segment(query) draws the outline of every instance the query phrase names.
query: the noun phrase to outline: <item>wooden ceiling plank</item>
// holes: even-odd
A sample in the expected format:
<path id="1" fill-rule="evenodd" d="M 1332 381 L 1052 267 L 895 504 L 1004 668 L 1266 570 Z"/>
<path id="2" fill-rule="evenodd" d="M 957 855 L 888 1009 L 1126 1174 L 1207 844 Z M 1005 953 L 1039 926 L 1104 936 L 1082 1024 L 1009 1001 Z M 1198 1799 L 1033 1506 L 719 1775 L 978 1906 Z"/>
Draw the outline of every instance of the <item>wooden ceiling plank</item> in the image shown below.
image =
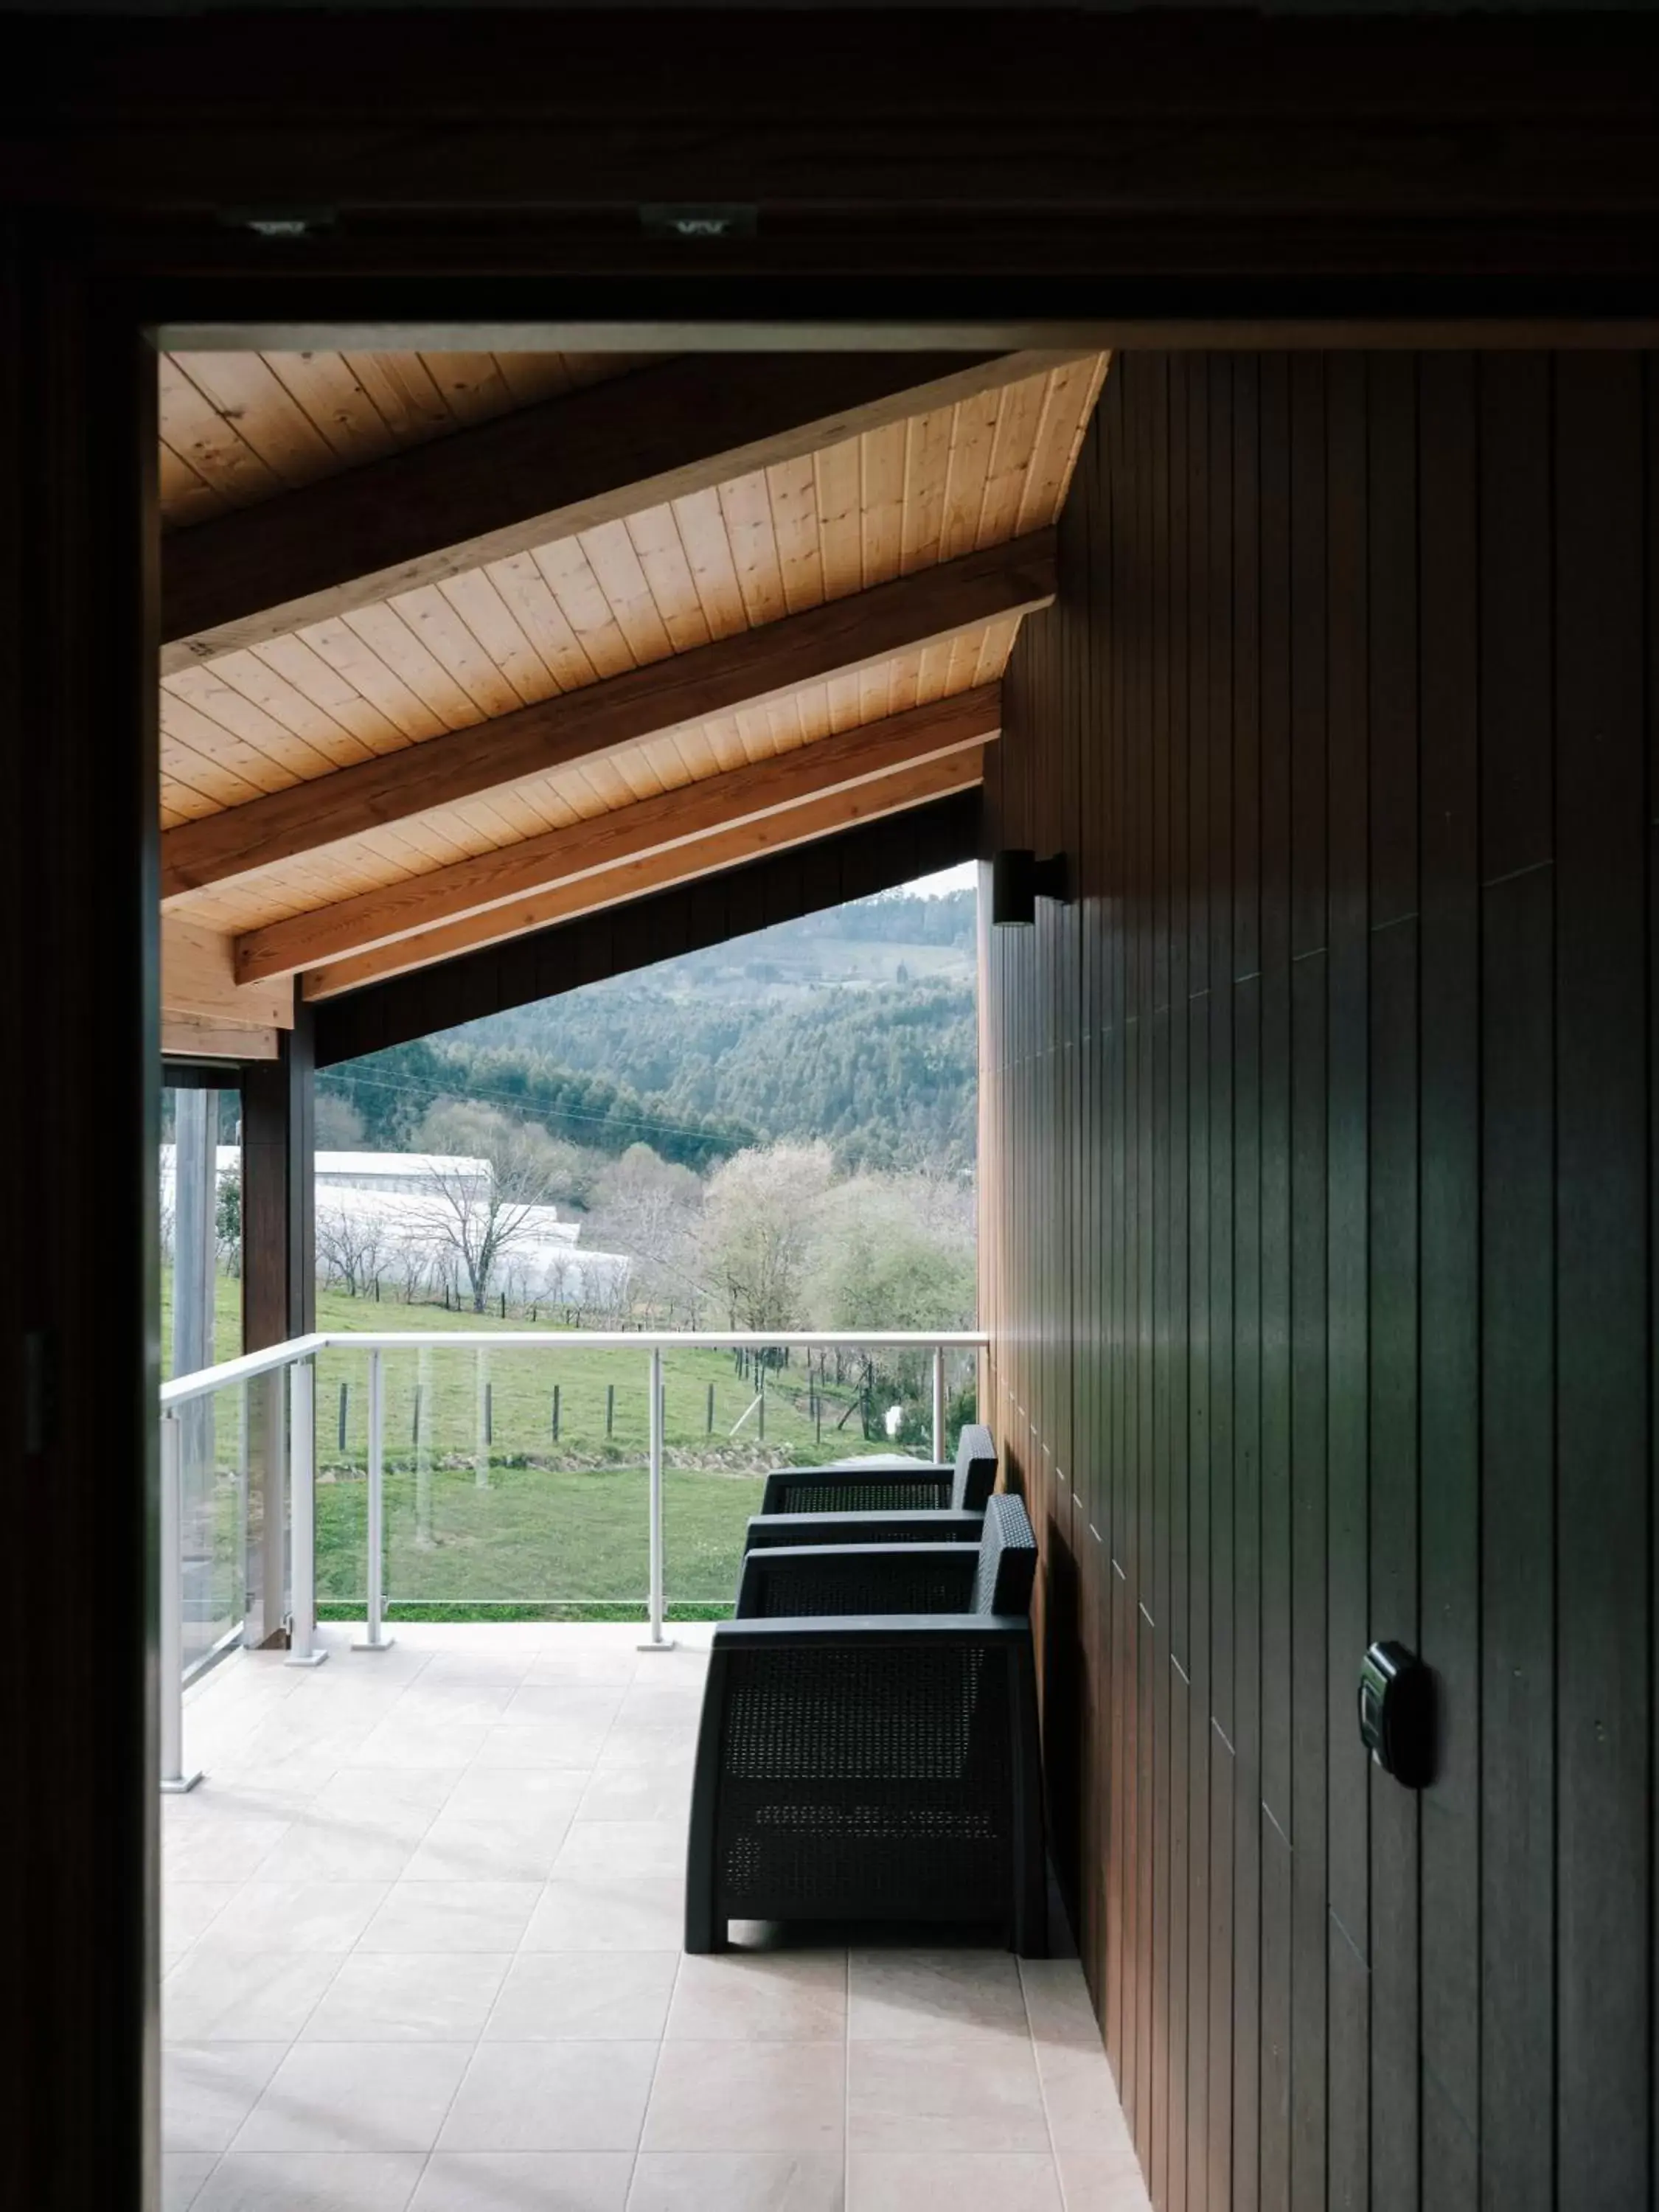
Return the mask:
<path id="1" fill-rule="evenodd" d="M 479 569 L 447 580 L 437 588 L 522 702 L 528 704 L 556 695 L 560 687 L 525 629 L 502 597 L 495 580 L 486 570 Z"/>
<path id="2" fill-rule="evenodd" d="M 447 726 L 438 715 L 344 620 L 316 623 L 299 634 L 303 642 L 365 698 L 404 740 L 396 751 L 441 734 Z"/>
<path id="3" fill-rule="evenodd" d="M 696 586 L 699 604 L 713 641 L 739 634 L 749 625 L 716 487 L 710 487 L 672 501 L 671 507 Z"/>
<path id="4" fill-rule="evenodd" d="M 158 447 L 158 483 L 161 507 L 167 526 L 196 525 L 225 513 L 225 501 L 183 454 L 162 439 Z"/>
<path id="5" fill-rule="evenodd" d="M 173 357 L 219 414 L 235 424 L 238 433 L 286 488 L 299 489 L 333 469 L 336 452 L 326 435 L 296 402 L 257 352 L 180 352 Z"/>
<path id="6" fill-rule="evenodd" d="M 161 437 L 207 483 L 228 507 L 234 508 L 268 499 L 283 489 L 282 483 L 173 357 L 163 355 L 158 362 L 158 408 Z"/>
<path id="7" fill-rule="evenodd" d="M 647 583 L 659 619 L 673 652 L 691 650 L 713 640 L 672 509 L 662 504 L 628 519 L 625 526 L 632 550 Z"/>
<path id="8" fill-rule="evenodd" d="M 635 654 L 592 569 L 582 539 L 574 537 L 535 548 L 536 563 L 552 593 L 591 673 L 589 682 L 616 676 L 637 665 Z"/>
<path id="9" fill-rule="evenodd" d="M 387 603 L 475 709 L 484 716 L 500 716 L 528 703 L 476 636 L 456 606 L 438 586 L 428 586 L 396 596 Z"/>
<path id="10" fill-rule="evenodd" d="M 557 601 L 530 551 L 493 562 L 477 573 L 487 577 L 512 618 L 519 624 L 550 675 L 554 692 L 582 686 L 592 680 L 592 672 Z"/>
<path id="11" fill-rule="evenodd" d="M 424 353 L 422 359 L 454 416 L 464 426 L 489 422 L 513 407 L 513 395 L 493 353 L 487 352 Z"/>
<path id="12" fill-rule="evenodd" d="M 781 619 L 787 611 L 765 470 L 752 470 L 719 487 L 719 501 L 747 621 L 752 626 Z"/>
<path id="13" fill-rule="evenodd" d="M 636 550 L 627 521 L 619 519 L 584 533 L 580 542 L 595 583 L 607 602 L 635 665 L 668 656 L 675 648 L 657 600 Z"/>
<path id="14" fill-rule="evenodd" d="M 160 1048 L 168 1058 L 204 1058 L 243 1061 L 273 1061 L 280 1058 L 280 1030 L 275 1026 L 252 1026 L 188 1014 L 162 1013 Z"/>
<path id="15" fill-rule="evenodd" d="M 347 352 L 341 357 L 363 386 L 395 441 L 401 447 L 453 433 L 459 425 L 419 354 Z"/>
<path id="16" fill-rule="evenodd" d="M 575 386 L 565 355 L 556 351 L 538 352 L 497 351 L 494 356 L 496 368 L 503 379 L 514 404 L 521 407 L 562 396 Z"/>
<path id="17" fill-rule="evenodd" d="M 993 702 L 990 732 L 941 750 L 927 750 L 927 738 L 875 738 L 864 732 L 866 773 L 851 777 L 853 732 L 768 768 L 733 769 L 748 794 L 700 794 L 696 811 L 644 802 L 624 821 L 587 823 L 568 836 L 568 854 L 580 865 L 524 854 L 519 891 L 507 891 L 514 878 L 498 866 L 475 884 L 496 891 L 491 905 L 474 905 L 435 925 L 411 927 L 411 904 L 398 909 L 404 929 L 365 941 L 361 935 L 376 922 L 372 908 L 336 912 L 325 930 L 316 915 L 240 938 L 238 967 L 261 980 L 293 972 L 292 961 L 305 945 L 346 945 L 356 933 L 361 949 L 319 956 L 305 974 L 305 998 L 321 998 L 373 979 L 592 909 L 766 852 L 966 787 L 982 779 L 982 750 L 996 719 Z M 817 769 L 822 785 L 811 784 L 811 760 L 828 747 L 842 750 L 841 781 L 826 764 Z M 535 865 L 556 870 L 535 890 L 521 890 Z"/>
<path id="18" fill-rule="evenodd" d="M 170 535 L 163 575 L 164 666 L 173 667 L 278 634 L 617 519 L 1022 376 L 1072 355 L 842 355 L 682 356 L 483 423 L 466 437 L 434 437 L 341 473 L 319 433 L 257 356 L 191 355 L 213 396 L 238 393 L 257 375 L 281 400 L 261 409 L 259 434 L 276 471 L 288 480 L 326 468 L 330 473 L 277 499 Z M 511 405 L 504 379 L 492 370 L 443 368 L 447 404 L 483 407 L 486 385 Z M 381 395 L 355 356 L 348 362 L 385 416 Z M 188 440 L 177 448 L 207 474 Z"/>
<path id="19" fill-rule="evenodd" d="M 866 585 L 897 576 L 902 571 L 904 496 L 909 423 L 902 421 L 866 434 L 860 441 L 862 576 Z"/>
<path id="20" fill-rule="evenodd" d="M 236 977 L 232 940 L 181 916 L 165 916 L 161 932 L 161 996 L 163 1007 L 172 1012 L 209 1016 L 256 1025 L 293 1026 L 292 985 L 283 977 L 265 976 L 242 985 Z"/>
<path id="21" fill-rule="evenodd" d="M 1029 378 L 1003 392 L 987 469 L 987 477 L 975 543 L 982 544 L 1015 535 L 1030 461 L 1051 403 L 1051 379 Z"/>
<path id="22" fill-rule="evenodd" d="M 292 788 L 300 780 L 293 769 L 274 759 L 163 686 L 159 706 L 163 763 L 168 759 L 171 743 L 176 740 L 196 755 L 234 775 L 262 796 Z"/>
<path id="23" fill-rule="evenodd" d="M 292 635 L 268 641 L 252 649 L 252 655 L 310 703 L 351 733 L 370 756 L 401 749 L 408 741 L 401 731 L 339 671 L 325 660 L 304 637 Z"/>
<path id="24" fill-rule="evenodd" d="M 804 455 L 771 465 L 765 472 L 785 605 L 791 614 L 820 604 L 824 595 L 817 501 L 817 485 L 811 455 Z"/>
<path id="25" fill-rule="evenodd" d="M 1001 393 L 994 392 L 976 396 L 958 407 L 952 436 L 939 550 L 941 560 L 959 557 L 980 544 L 980 524 Z"/>
<path id="26" fill-rule="evenodd" d="M 345 840 L 360 830 L 530 778 L 560 763 L 593 759 L 743 704 L 758 704 L 830 676 L 866 667 L 932 639 L 976 635 L 985 622 L 1048 604 L 1054 591 L 1054 539 L 1046 532 L 996 548 L 629 673 L 616 679 L 331 775 L 325 794 L 308 784 L 169 834 L 163 845 L 163 896 L 172 896 L 255 866 Z"/>
<path id="27" fill-rule="evenodd" d="M 937 562 L 939 555 L 954 410 L 935 408 L 911 419 L 907 450 L 900 573 L 908 574 Z"/>
<path id="28" fill-rule="evenodd" d="M 340 352 L 319 351 L 264 352 L 260 357 L 268 369 L 339 457 L 355 462 L 374 459 L 395 450 L 397 442 L 362 382 Z"/>
<path id="29" fill-rule="evenodd" d="M 375 749 L 359 739 L 349 729 L 293 685 L 262 656 L 251 652 L 240 652 L 216 659 L 210 673 L 283 730 L 298 738 L 334 769 L 375 757 Z"/>
<path id="30" fill-rule="evenodd" d="M 343 617 L 346 627 L 381 665 L 436 718 L 441 729 L 452 732 L 477 724 L 486 718 L 476 702 L 453 678 L 421 637 L 390 601 L 353 610 Z"/>
<path id="31" fill-rule="evenodd" d="M 837 599 L 863 589 L 860 441 L 851 438 L 828 447 L 814 457 L 823 589 L 826 599 Z"/>

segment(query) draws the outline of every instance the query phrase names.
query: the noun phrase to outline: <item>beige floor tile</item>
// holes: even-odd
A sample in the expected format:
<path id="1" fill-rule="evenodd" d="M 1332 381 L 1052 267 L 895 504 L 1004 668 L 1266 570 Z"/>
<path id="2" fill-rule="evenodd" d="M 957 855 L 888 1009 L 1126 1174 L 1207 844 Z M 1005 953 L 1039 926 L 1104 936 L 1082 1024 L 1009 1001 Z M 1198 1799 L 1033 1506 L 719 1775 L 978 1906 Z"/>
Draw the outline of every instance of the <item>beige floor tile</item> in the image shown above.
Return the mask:
<path id="1" fill-rule="evenodd" d="M 1152 2212 L 1150 2197 L 1131 2145 L 1125 2154 L 1124 2148 L 1106 2152 L 1059 2152 L 1058 2156 L 1065 2212 Z"/>
<path id="2" fill-rule="evenodd" d="M 510 1954 L 459 1952 L 426 1954 L 360 1952 L 346 1959 L 301 2031 L 305 2042 L 464 2041 L 481 2034 L 510 1963 Z"/>
<path id="3" fill-rule="evenodd" d="M 586 1773 L 592 1769 L 605 1743 L 610 1723 L 575 1721 L 499 1723 L 488 1729 L 477 1756 L 479 1767 L 489 1769 L 544 1768 Z"/>
<path id="4" fill-rule="evenodd" d="M 438 2152 L 432 2156 L 412 2201 L 409 2212 L 623 2212 L 633 2161 L 627 2153 L 580 2152 Z"/>
<path id="5" fill-rule="evenodd" d="M 221 1810 L 210 1798 L 204 1797 L 191 1818 L 164 1822 L 161 1857 L 163 1879 L 173 1881 L 241 1881 L 252 1875 L 283 1838 L 290 1824 L 289 1818 Z M 180 1802 L 192 1804 L 198 1793 L 193 1792 Z"/>
<path id="6" fill-rule="evenodd" d="M 210 1929 L 167 1977 L 161 1990 L 163 2033 L 168 2043 L 285 2043 L 296 2036 L 342 1966 L 342 1953 L 262 1952 L 222 1943 Z"/>
<path id="7" fill-rule="evenodd" d="M 252 1950 L 290 1950 L 297 1952 L 349 1951 L 362 1934 L 389 1892 L 386 1881 L 268 1881 L 262 1876 L 244 1884 L 220 1915 L 215 1933 L 218 1942 Z"/>
<path id="8" fill-rule="evenodd" d="M 485 1649 L 481 1646 L 471 1650 L 460 1648 L 434 1652 L 422 1671 L 424 1682 L 428 1686 L 463 1683 L 520 1686 L 538 1656 L 534 1650 Z"/>
<path id="9" fill-rule="evenodd" d="M 1104 2049 L 1102 2035 L 1079 1963 L 1074 1960 L 1020 1960 L 1019 1970 L 1032 2036 L 1038 2043 L 1073 2047 L 1091 2051 Z"/>
<path id="10" fill-rule="evenodd" d="M 641 1766 L 659 1772 L 690 1767 L 695 1759 L 696 1733 L 677 1720 L 639 1721 L 617 1719 L 605 1738 L 599 1765 L 601 1770 Z"/>
<path id="11" fill-rule="evenodd" d="M 841 2155 L 763 2152 L 647 2153 L 638 2159 L 626 2212 L 842 2212 L 845 2202 Z"/>
<path id="12" fill-rule="evenodd" d="M 758 2042 L 744 2047 L 739 2068 L 731 2042 L 665 2042 L 647 2113 L 642 2148 L 652 2151 L 776 2150 L 830 2154 L 841 2150 L 844 2130 L 845 2050 L 842 2045 Z"/>
<path id="13" fill-rule="evenodd" d="M 216 2153 L 164 2154 L 161 2161 L 161 2212 L 188 2212 L 202 2185 L 218 2160 Z"/>
<path id="14" fill-rule="evenodd" d="M 298 2044 L 285 2057 L 237 2135 L 236 2151 L 341 2153 L 428 2150 L 433 2146 L 473 2047 L 464 2043 Z"/>
<path id="15" fill-rule="evenodd" d="M 478 1754 L 490 1730 L 490 1723 L 453 1721 L 436 1718 L 405 1720 L 400 1705 L 366 1737 L 351 1764 L 356 1766 L 388 1766 L 403 1769 L 467 1765 Z"/>
<path id="16" fill-rule="evenodd" d="M 848 2142 L 850 2151 L 1035 2152 L 1049 2148 L 1048 2128 L 1030 2047 L 1008 2037 L 991 2046 L 960 2042 L 852 2040 L 848 2047 Z"/>
<path id="17" fill-rule="evenodd" d="M 161 1942 L 164 1969 L 174 1966 L 190 1945 L 214 1923 L 241 1885 L 238 1881 L 164 1882 L 161 1893 Z"/>
<path id="18" fill-rule="evenodd" d="M 580 1823 L 623 1821 L 677 1820 L 683 1834 L 689 1814 L 691 1790 L 690 1765 L 662 1773 L 641 1767 L 609 1768 L 601 1759 L 584 1791 L 576 1818 Z"/>
<path id="19" fill-rule="evenodd" d="M 397 1707 L 398 1725 L 406 1727 L 434 1722 L 444 1723 L 467 1723 L 491 1724 L 501 1718 L 518 1692 L 511 1682 L 482 1682 L 434 1680 L 428 1675 L 405 1689 Z"/>
<path id="20" fill-rule="evenodd" d="M 163 2069 L 162 2149 L 168 2154 L 223 2151 L 247 2116 L 285 2055 L 286 2045 L 281 2042 L 177 2045 L 167 2051 Z"/>
<path id="21" fill-rule="evenodd" d="M 326 1799 L 326 1784 L 315 1800 L 298 1810 L 286 1833 L 260 1865 L 258 1881 L 373 1881 L 388 1884 L 403 1872 L 434 1814 L 419 1807 L 385 1807 L 375 1818 L 357 1814 Z"/>
<path id="22" fill-rule="evenodd" d="M 511 1964 L 484 2032 L 487 2039 L 507 2041 L 654 2040 L 661 2037 L 680 1960 L 678 1952 L 665 1951 L 523 1952 Z"/>
<path id="23" fill-rule="evenodd" d="M 683 1874 L 686 1860 L 686 1826 L 682 1820 L 575 1823 L 568 1832 L 555 1871 L 562 1875 L 671 1875 Z"/>
<path id="24" fill-rule="evenodd" d="M 532 1662 L 525 1680 L 525 1687 L 554 1687 L 568 1685 L 624 1688 L 635 1679 L 640 1656 L 629 1650 L 594 1651 L 563 1653 L 553 1649 L 546 1649 Z"/>
<path id="25" fill-rule="evenodd" d="M 914 2039 L 939 2042 L 965 2036 L 978 2040 L 980 2032 L 990 2030 L 1025 2041 L 1028 2033 L 1025 2006 L 1017 1964 L 1012 1954 L 1000 1951 L 921 1948 L 890 1950 L 855 1948 L 850 1957 L 850 2033 L 854 2038 L 887 2040 Z"/>
<path id="26" fill-rule="evenodd" d="M 1062 2200 L 1054 2161 L 1047 2150 L 1026 2153 L 854 2153 L 849 2160 L 847 2212 L 913 2212 L 919 2204 L 946 2203 L 953 2212 L 1061 2212 Z"/>
<path id="27" fill-rule="evenodd" d="M 544 1887 L 524 1936 L 522 1948 L 527 1951 L 595 1951 L 678 1949 L 684 1936 L 684 1881 L 671 1876 L 556 1876 Z"/>
<path id="28" fill-rule="evenodd" d="M 444 2125 L 440 2147 L 449 2150 L 635 2150 L 659 2046 L 654 2042 L 597 2041 L 589 2043 L 483 2043 L 477 2047 Z"/>
<path id="29" fill-rule="evenodd" d="M 666 2031 L 671 2039 L 689 2040 L 842 2042 L 847 2033 L 846 1959 L 836 1952 L 781 1952 L 685 1956 L 677 1984 Z"/>
<path id="30" fill-rule="evenodd" d="M 446 1811 L 432 1824 L 403 1870 L 407 1881 L 498 1881 L 544 1882 L 556 1867 L 572 1821 L 568 1811 L 526 1820 L 508 1814 L 467 1816 Z"/>
<path id="31" fill-rule="evenodd" d="M 447 1764 L 393 1767 L 348 1765 L 339 1769 L 318 1795 L 313 1809 L 317 1817 L 344 1816 L 355 1826 L 401 1834 L 407 1832 L 417 1816 L 423 1813 L 428 1821 L 447 1806 L 467 1771 L 464 1761 Z"/>
<path id="32" fill-rule="evenodd" d="M 1057 2151 L 1101 2152 L 1128 2148 L 1129 2140 L 1115 2085 L 1104 2051 L 1097 2044 L 1093 2051 L 1067 2045 L 1038 2043 L 1036 2057 L 1052 2141 Z"/>
<path id="33" fill-rule="evenodd" d="M 235 2152 L 221 2161 L 191 2212 L 404 2212 L 423 2164 L 421 2154 L 248 2154 Z"/>
<path id="34" fill-rule="evenodd" d="M 360 1948 L 366 1952 L 502 1952 L 516 1949 L 541 1893 L 533 1882 L 493 1881 L 404 1881 L 394 1884 L 361 1938 Z"/>
<path id="35" fill-rule="evenodd" d="M 459 1778 L 442 1810 L 453 1817 L 532 1824 L 561 1814 L 574 1814 L 579 1808 L 590 1783 L 586 1772 L 538 1768 L 518 1769 L 471 1767 Z"/>
<path id="36" fill-rule="evenodd" d="M 507 1723 L 610 1728 L 629 1692 L 623 1686 L 586 1684 L 551 1685 L 526 1685 L 515 1691 L 500 1717 Z"/>

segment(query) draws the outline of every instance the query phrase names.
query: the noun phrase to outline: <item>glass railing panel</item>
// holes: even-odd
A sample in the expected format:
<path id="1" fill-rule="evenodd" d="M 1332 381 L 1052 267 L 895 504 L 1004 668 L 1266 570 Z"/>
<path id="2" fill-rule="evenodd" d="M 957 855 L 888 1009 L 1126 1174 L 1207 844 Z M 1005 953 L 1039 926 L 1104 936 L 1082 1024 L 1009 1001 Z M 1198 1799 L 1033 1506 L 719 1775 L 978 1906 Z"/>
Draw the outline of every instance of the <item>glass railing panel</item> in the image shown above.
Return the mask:
<path id="1" fill-rule="evenodd" d="M 188 1678 L 239 1633 L 244 1615 L 247 1498 L 247 1427 L 245 1389 L 240 1385 L 221 1389 L 185 1405 L 179 1410 L 179 1487 L 180 1660 L 183 1674 Z"/>
<path id="2" fill-rule="evenodd" d="M 386 1594 L 390 1619 L 643 1619 L 648 1584 L 647 1353 L 562 1346 L 552 1338 L 548 1349 L 404 1348 L 384 1353 L 386 1409 Z"/>
<path id="3" fill-rule="evenodd" d="M 331 1344 L 317 1354 L 315 1361 L 315 1540 L 317 1615 L 321 1620 L 362 1617 L 366 1600 L 367 1576 L 369 1356 L 367 1351 L 350 1344 Z"/>

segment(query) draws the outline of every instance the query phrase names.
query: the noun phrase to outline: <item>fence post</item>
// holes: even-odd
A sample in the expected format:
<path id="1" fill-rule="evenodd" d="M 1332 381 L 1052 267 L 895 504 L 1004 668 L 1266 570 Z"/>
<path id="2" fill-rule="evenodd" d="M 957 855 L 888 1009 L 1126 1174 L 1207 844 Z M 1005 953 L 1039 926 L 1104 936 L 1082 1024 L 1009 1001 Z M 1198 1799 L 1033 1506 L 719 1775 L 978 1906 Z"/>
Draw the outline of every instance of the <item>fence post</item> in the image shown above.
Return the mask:
<path id="1" fill-rule="evenodd" d="M 933 1459 L 935 1464 L 943 1464 L 945 1458 L 945 1406 L 944 1346 L 936 1344 L 933 1352 L 932 1379 Z"/>
<path id="2" fill-rule="evenodd" d="M 673 1648 L 663 1633 L 665 1574 L 663 1533 L 663 1449 L 664 1421 L 662 1355 L 660 1346 L 653 1346 L 650 1355 L 649 1389 L 648 1543 L 649 1547 L 649 1635 L 638 1648 L 642 1650 L 661 1650 Z"/>
<path id="3" fill-rule="evenodd" d="M 173 1412 L 164 1411 L 161 1421 L 160 1579 L 161 1765 L 160 1787 L 167 1794 L 181 1794 L 192 1789 L 202 1778 L 199 1769 L 185 1772 L 183 1764 L 183 1627 L 182 1456 L 179 1419 Z"/>
<path id="4" fill-rule="evenodd" d="M 308 1358 L 295 1361 L 289 1370 L 292 1589 L 289 1649 L 286 1664 L 313 1667 L 325 1662 L 327 1652 L 315 1648 L 315 1382 L 313 1361 Z"/>
<path id="5" fill-rule="evenodd" d="M 364 1637 L 354 1644 L 355 1650 L 382 1650 L 395 1640 L 383 1632 L 384 1511 L 384 1378 L 381 1352 L 377 1349 L 369 1353 L 368 1479 L 366 1549 L 367 1620 Z"/>

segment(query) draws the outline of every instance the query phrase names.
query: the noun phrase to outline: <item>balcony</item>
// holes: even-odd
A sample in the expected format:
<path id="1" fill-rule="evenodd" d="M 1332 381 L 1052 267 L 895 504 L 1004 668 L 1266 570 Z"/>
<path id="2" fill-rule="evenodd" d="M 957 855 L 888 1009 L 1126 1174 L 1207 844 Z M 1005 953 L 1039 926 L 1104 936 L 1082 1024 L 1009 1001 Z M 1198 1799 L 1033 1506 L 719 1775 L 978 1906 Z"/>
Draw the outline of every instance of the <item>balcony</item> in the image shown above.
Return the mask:
<path id="1" fill-rule="evenodd" d="M 331 1343 L 314 1338 L 167 1388 L 164 1420 L 166 1680 L 187 1686 L 164 1704 L 163 1905 L 164 2143 L 168 2212 L 885 2212 L 943 2189 L 959 2212 L 1128 2212 L 1146 2201 L 1078 1963 L 955 1943 L 741 1927 L 728 1954 L 682 1954 L 685 1824 L 709 1626 L 672 1614 L 701 1609 L 715 1571 L 704 1518 L 696 1558 L 676 1561 L 674 1540 L 671 1341 L 599 1339 L 650 1389 L 640 1520 L 625 1557 L 641 1574 L 638 1620 L 394 1620 L 403 1559 L 398 1498 L 416 1479 L 413 1406 L 398 1395 L 410 1340 L 353 1340 L 367 1400 L 361 1480 L 342 1462 Z M 225 1563 L 248 1521 L 246 1462 L 263 1421 L 285 1462 L 288 1650 L 239 1649 Z M 365 1589 L 359 1620 L 315 1622 L 319 1492 L 356 1484 Z M 441 1486 L 492 1480 L 489 1455 L 436 1468 L 428 1592 L 446 1527 L 459 1564 L 479 1549 L 483 1522 L 445 1520 Z M 910 1343 L 928 1370 L 939 1446 L 950 1359 L 971 1341 Z M 547 1335 L 512 1350 L 554 1366 L 574 1340 Z M 388 1443 L 389 1406 L 408 1432 Z M 477 1352 L 452 1335 L 446 1356 Z"/>

